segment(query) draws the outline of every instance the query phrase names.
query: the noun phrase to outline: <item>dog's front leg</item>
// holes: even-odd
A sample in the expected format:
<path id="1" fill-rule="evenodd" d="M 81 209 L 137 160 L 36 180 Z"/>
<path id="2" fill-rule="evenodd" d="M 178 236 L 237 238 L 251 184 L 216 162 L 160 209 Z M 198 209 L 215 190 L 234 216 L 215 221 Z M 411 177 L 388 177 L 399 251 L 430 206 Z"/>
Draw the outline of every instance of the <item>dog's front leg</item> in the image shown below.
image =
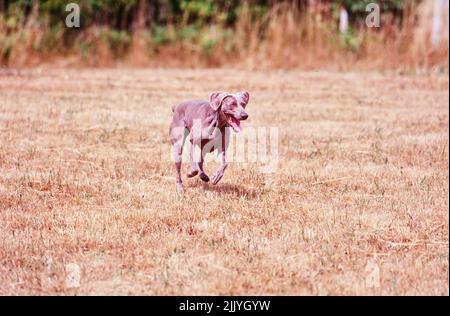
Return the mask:
<path id="1" fill-rule="evenodd" d="M 225 147 L 220 154 L 221 156 L 221 164 L 218 169 L 213 176 L 212 180 L 212 184 L 215 185 L 220 181 L 223 176 L 228 164 L 226 158 L 226 152 Z"/>
<path id="2" fill-rule="evenodd" d="M 229 128 L 222 128 L 220 131 L 221 133 L 219 141 L 219 152 L 221 156 L 221 164 L 218 169 L 213 176 L 212 180 L 212 184 L 215 185 L 221 180 L 228 165 L 227 161 L 226 152 L 227 148 L 229 144 L 230 133 Z"/>
<path id="3" fill-rule="evenodd" d="M 200 172 L 199 176 L 201 180 L 205 182 L 209 182 L 210 180 L 208 176 L 205 172 L 203 168 L 204 160 L 204 155 L 205 155 L 204 151 L 204 147 L 203 146 L 201 147 L 200 160 L 198 164 L 198 167 Z"/>
<path id="4" fill-rule="evenodd" d="M 187 177 L 191 178 L 197 175 L 199 170 L 198 169 L 198 164 L 195 159 L 195 143 L 190 142 L 189 155 L 191 166 L 191 170 L 188 172 Z"/>

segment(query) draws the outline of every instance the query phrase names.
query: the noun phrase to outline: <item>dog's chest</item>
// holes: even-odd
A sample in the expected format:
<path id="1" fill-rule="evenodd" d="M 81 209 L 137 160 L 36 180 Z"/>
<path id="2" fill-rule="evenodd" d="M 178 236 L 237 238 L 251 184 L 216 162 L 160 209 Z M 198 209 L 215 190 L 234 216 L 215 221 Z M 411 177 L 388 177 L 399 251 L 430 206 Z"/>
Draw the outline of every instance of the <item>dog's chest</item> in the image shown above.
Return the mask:
<path id="1" fill-rule="evenodd" d="M 216 127 L 209 127 L 207 128 L 195 128 L 191 129 L 190 134 L 190 138 L 191 142 L 196 143 L 204 142 L 217 141 L 222 139 L 222 131 L 220 128 Z"/>
<path id="2" fill-rule="evenodd" d="M 224 144 L 222 142 L 224 138 L 224 130 L 217 127 L 210 129 L 202 129 L 201 133 L 194 131 L 196 130 L 191 130 L 190 137 L 190 142 L 194 145 L 200 146 L 206 150 L 206 152 L 211 152 L 217 149 L 223 148 Z"/>

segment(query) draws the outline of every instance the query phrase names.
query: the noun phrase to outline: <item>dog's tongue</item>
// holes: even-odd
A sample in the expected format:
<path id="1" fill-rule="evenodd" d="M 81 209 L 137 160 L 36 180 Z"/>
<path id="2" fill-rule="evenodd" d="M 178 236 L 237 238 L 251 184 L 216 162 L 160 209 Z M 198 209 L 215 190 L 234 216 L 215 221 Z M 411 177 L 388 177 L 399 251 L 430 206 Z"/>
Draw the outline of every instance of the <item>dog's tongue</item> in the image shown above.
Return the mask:
<path id="1" fill-rule="evenodd" d="M 240 132 L 242 129 L 240 125 L 240 121 L 237 119 L 231 116 L 230 115 L 227 119 L 228 124 L 231 126 L 236 133 Z"/>

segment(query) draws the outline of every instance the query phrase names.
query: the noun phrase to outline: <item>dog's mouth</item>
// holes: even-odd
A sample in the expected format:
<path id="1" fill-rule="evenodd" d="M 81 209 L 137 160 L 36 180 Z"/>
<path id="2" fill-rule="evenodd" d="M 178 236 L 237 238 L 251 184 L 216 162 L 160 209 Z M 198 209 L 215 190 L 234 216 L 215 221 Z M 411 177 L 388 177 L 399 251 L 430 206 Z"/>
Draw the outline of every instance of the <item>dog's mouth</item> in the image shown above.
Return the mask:
<path id="1" fill-rule="evenodd" d="M 233 130 L 237 133 L 239 133 L 242 129 L 242 128 L 240 124 L 240 120 L 236 119 L 234 116 L 227 114 L 225 114 L 226 118 L 226 121 L 228 125 L 232 127 Z"/>

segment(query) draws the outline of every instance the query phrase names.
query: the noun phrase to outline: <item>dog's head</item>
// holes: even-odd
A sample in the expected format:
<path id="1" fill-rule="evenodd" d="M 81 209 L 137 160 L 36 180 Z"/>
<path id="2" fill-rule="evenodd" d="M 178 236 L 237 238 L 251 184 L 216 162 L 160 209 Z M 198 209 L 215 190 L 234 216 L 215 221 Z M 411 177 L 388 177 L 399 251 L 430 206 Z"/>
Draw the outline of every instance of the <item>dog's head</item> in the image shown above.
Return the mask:
<path id="1" fill-rule="evenodd" d="M 245 91 L 233 94 L 229 93 L 219 92 L 215 92 L 210 95 L 210 104 L 214 111 L 220 111 L 220 113 L 227 125 L 232 128 L 236 132 L 240 132 L 242 129 L 240 125 L 240 121 L 248 119 L 248 114 L 244 111 L 249 101 L 249 93 Z"/>

